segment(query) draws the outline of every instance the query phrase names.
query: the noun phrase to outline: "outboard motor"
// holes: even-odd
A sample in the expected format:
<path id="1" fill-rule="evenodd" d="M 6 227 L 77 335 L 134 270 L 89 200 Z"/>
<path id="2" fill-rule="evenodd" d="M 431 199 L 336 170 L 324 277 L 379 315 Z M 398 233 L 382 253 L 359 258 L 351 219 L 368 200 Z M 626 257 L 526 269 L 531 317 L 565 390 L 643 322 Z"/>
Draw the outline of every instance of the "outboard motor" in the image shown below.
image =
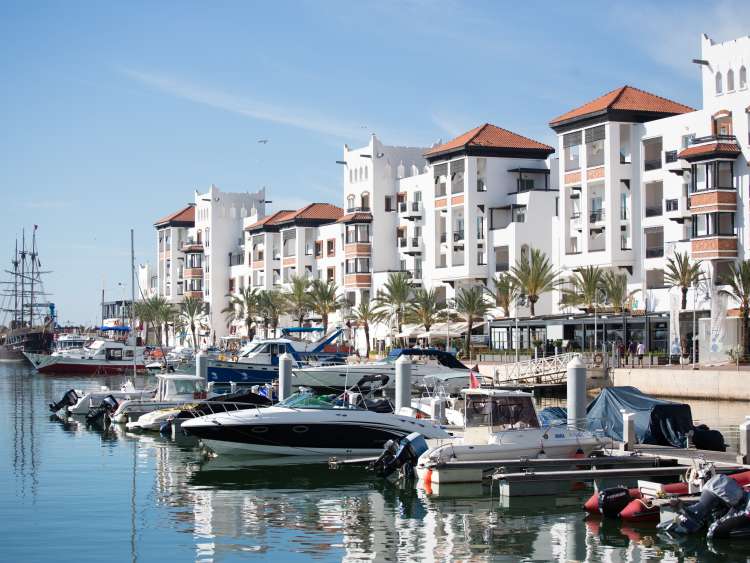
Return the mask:
<path id="1" fill-rule="evenodd" d="M 623 486 L 617 486 L 600 490 L 598 494 L 598 509 L 601 514 L 606 517 L 617 517 L 624 508 L 629 504 L 632 499 L 629 489 Z"/>
<path id="2" fill-rule="evenodd" d="M 657 528 L 670 532 L 681 534 L 695 533 L 705 527 L 710 520 L 718 519 L 717 523 L 732 508 L 746 504 L 746 495 L 742 487 L 734 480 L 725 475 L 721 474 L 713 477 L 706 483 L 701 494 L 698 502 L 690 506 L 678 508 L 680 515 L 672 521 L 659 524 Z"/>
<path id="3" fill-rule="evenodd" d="M 79 398 L 75 390 L 70 388 L 57 403 L 50 403 L 49 408 L 52 413 L 57 413 L 61 409 L 67 407 L 74 406 L 77 402 Z"/>
<path id="4" fill-rule="evenodd" d="M 378 476 L 393 480 L 399 477 L 409 479 L 414 476 L 414 469 L 420 456 L 429 449 L 425 439 L 419 432 L 414 432 L 401 439 L 398 444 L 393 440 L 389 440 L 384 447 L 384 451 L 379 458 L 370 464 L 369 468 L 374 471 Z"/>
<path id="5" fill-rule="evenodd" d="M 109 424 L 111 416 L 117 409 L 119 405 L 116 399 L 111 395 L 107 395 L 98 406 L 90 408 L 86 416 L 86 420 L 87 424 L 100 424 L 102 425 Z"/>

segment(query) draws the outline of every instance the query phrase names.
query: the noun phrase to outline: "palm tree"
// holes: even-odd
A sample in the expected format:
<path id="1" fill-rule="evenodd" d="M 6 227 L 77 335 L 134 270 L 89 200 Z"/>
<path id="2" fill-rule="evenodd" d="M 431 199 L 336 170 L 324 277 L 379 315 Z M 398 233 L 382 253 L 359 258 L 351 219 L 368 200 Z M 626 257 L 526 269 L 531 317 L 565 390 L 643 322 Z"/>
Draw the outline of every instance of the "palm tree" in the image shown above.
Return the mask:
<path id="1" fill-rule="evenodd" d="M 158 343 L 161 346 L 164 325 L 174 321 L 176 315 L 174 308 L 165 297 L 156 295 L 136 303 L 136 314 L 146 325 L 146 339 L 148 339 L 148 333 L 149 325 L 156 328 Z"/>
<path id="2" fill-rule="evenodd" d="M 258 298 L 258 307 L 260 315 L 263 319 L 265 329 L 266 337 L 268 336 L 268 331 L 269 325 L 275 332 L 278 327 L 280 316 L 288 310 L 288 303 L 287 296 L 277 289 L 271 289 L 273 290 L 261 291 Z"/>
<path id="3" fill-rule="evenodd" d="M 742 317 L 742 338 L 744 355 L 750 354 L 750 332 L 748 327 L 750 316 L 750 260 L 744 260 L 730 266 L 731 270 L 729 278 L 720 280 L 730 288 L 726 289 L 721 289 L 718 293 L 731 297 L 739 303 Z"/>
<path id="4" fill-rule="evenodd" d="M 134 314 L 143 324 L 145 328 L 144 342 L 148 345 L 149 339 L 149 332 L 151 327 L 155 320 L 154 314 L 154 310 L 150 305 L 149 299 L 144 299 L 136 302 L 134 308 Z"/>
<path id="5" fill-rule="evenodd" d="M 599 304 L 601 295 L 601 288 L 603 277 L 603 271 L 597 266 L 586 266 L 576 270 L 572 276 L 567 280 L 572 287 L 567 287 L 562 289 L 562 296 L 560 305 L 564 307 L 580 307 L 590 310 Z"/>
<path id="6" fill-rule="evenodd" d="M 493 289 L 487 288 L 486 290 L 494 300 L 496 306 L 502 309 L 503 314 L 506 318 L 510 316 L 510 308 L 520 295 L 519 290 L 510 274 L 502 273 L 496 278 L 492 278 Z"/>
<path id="7" fill-rule="evenodd" d="M 465 353 L 470 357 L 471 337 L 472 328 L 475 321 L 481 321 L 488 310 L 490 305 L 485 299 L 485 290 L 479 286 L 475 286 L 470 288 L 462 288 L 458 290 L 451 306 L 462 319 L 467 323 L 467 327 L 465 341 Z"/>
<path id="8" fill-rule="evenodd" d="M 691 261 L 687 251 L 683 253 L 675 252 L 673 257 L 669 258 L 666 265 L 664 279 L 671 287 L 679 287 L 682 294 L 681 305 L 681 309 L 685 310 L 687 306 L 687 296 L 689 288 L 696 285 L 702 280 L 703 276 L 701 269 L 701 261 Z"/>
<path id="9" fill-rule="evenodd" d="M 205 304 L 202 299 L 190 296 L 188 295 L 180 305 L 179 318 L 180 323 L 189 328 L 192 337 L 193 349 L 197 350 L 196 326 L 205 315 Z"/>
<path id="10" fill-rule="evenodd" d="M 607 303 L 615 309 L 615 312 L 624 312 L 629 306 L 633 298 L 641 289 L 637 289 L 632 291 L 628 291 L 627 284 L 627 274 L 619 274 L 611 270 L 609 270 L 602 275 L 601 286 L 601 290 Z"/>
<path id="11" fill-rule="evenodd" d="M 350 315 L 357 323 L 358 327 L 363 329 L 364 331 L 366 342 L 366 356 L 369 357 L 371 348 L 370 347 L 370 326 L 371 324 L 380 322 L 383 318 L 384 314 L 377 306 L 373 307 L 370 301 L 362 300 L 359 305 L 359 306 L 351 310 Z"/>
<path id="12" fill-rule="evenodd" d="M 343 300 L 338 294 L 338 287 L 334 281 L 325 281 L 316 279 L 311 282 L 310 297 L 311 307 L 313 311 L 321 315 L 324 333 L 327 333 L 329 315 L 342 308 L 345 304 Z"/>
<path id="13" fill-rule="evenodd" d="M 411 301 L 412 291 L 409 274 L 406 272 L 391 272 L 375 300 L 377 304 L 382 310 L 388 314 L 390 318 L 395 320 L 398 333 L 402 331 L 403 322 L 406 309 Z"/>
<path id="14" fill-rule="evenodd" d="M 439 302 L 436 293 L 434 289 L 428 289 L 418 288 L 415 291 L 412 299 L 405 312 L 404 320 L 423 326 L 426 332 L 429 332 L 431 327 L 436 323 L 447 318 L 447 313 L 444 304 Z"/>
<path id="15" fill-rule="evenodd" d="M 239 295 L 228 295 L 229 298 L 228 305 L 221 311 L 225 316 L 229 327 L 233 322 L 240 321 L 244 323 L 246 328 L 248 339 L 251 340 L 254 338 L 254 332 L 253 325 L 258 314 L 258 306 L 259 294 L 258 289 L 247 287 L 240 291 Z"/>
<path id="16" fill-rule="evenodd" d="M 537 249 L 531 248 L 529 259 L 519 258 L 511 269 L 510 275 L 514 283 L 528 300 L 531 316 L 535 316 L 535 304 L 543 294 L 553 289 L 557 284 L 557 272 L 545 253 Z"/>
<path id="17" fill-rule="evenodd" d="M 285 295 L 288 305 L 288 309 L 290 313 L 297 322 L 299 327 L 301 327 L 307 314 L 310 309 L 310 300 L 309 296 L 310 284 L 310 279 L 306 276 L 295 275 L 291 278 L 289 288 Z"/>

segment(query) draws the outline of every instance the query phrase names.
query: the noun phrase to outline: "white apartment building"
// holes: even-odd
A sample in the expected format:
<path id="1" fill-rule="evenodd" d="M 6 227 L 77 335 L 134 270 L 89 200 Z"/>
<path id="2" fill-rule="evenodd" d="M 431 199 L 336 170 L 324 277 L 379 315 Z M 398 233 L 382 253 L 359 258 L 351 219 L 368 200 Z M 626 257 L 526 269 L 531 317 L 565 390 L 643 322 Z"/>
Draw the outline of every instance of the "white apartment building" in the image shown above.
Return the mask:
<path id="1" fill-rule="evenodd" d="M 212 185 L 206 193 L 194 192 L 195 202 L 156 223 L 158 251 L 157 283 L 158 293 L 176 304 L 182 301 L 186 295 L 203 299 L 206 304 L 207 315 L 205 328 L 200 329 L 201 345 L 210 345 L 229 333 L 221 311 L 226 305 L 229 286 L 231 262 L 236 255 L 244 256 L 244 239 L 242 231 L 244 221 L 248 216 L 263 217 L 265 212 L 266 191 L 240 193 L 224 192 Z"/>
<path id="2" fill-rule="evenodd" d="M 735 260 L 746 258 L 744 249 L 750 242 L 745 226 L 750 218 L 742 196 L 748 192 L 748 143 L 750 99 L 746 72 L 750 62 L 750 36 L 717 44 L 704 35 L 701 42 L 701 58 L 695 61 L 701 70 L 703 109 L 696 110 L 685 105 L 630 86 L 623 86 L 551 120 L 550 125 L 558 135 L 560 188 L 559 266 L 566 277 L 582 266 L 591 265 L 626 273 L 630 290 L 637 290 L 631 316 L 624 324 L 621 318 L 598 319 L 597 342 L 642 340 L 649 350 L 672 351 L 675 339 L 692 342 L 693 330 L 691 319 L 693 307 L 699 311 L 698 317 L 709 317 L 710 300 L 716 299 L 716 287 Z M 677 251 L 689 253 L 693 259 L 701 260 L 710 283 L 688 296 L 688 312 L 675 313 L 679 290 L 666 286 L 664 276 L 666 261 Z M 529 321 L 524 325 L 531 331 L 539 330 L 590 348 L 594 335 L 594 319 L 568 315 L 576 312 L 554 306 L 560 317 Z"/>

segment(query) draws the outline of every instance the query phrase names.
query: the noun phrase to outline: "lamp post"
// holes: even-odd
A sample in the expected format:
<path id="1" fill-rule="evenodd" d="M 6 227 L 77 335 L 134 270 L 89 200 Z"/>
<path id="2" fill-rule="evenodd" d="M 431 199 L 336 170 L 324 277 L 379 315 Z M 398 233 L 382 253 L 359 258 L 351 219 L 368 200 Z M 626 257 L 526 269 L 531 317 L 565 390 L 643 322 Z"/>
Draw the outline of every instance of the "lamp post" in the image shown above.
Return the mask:
<path id="1" fill-rule="evenodd" d="M 696 323 L 696 304 L 697 286 L 695 282 L 693 284 L 693 298 L 692 333 L 693 331 L 692 338 L 692 368 L 693 370 L 697 369 L 696 362 L 696 348 L 697 344 Z"/>

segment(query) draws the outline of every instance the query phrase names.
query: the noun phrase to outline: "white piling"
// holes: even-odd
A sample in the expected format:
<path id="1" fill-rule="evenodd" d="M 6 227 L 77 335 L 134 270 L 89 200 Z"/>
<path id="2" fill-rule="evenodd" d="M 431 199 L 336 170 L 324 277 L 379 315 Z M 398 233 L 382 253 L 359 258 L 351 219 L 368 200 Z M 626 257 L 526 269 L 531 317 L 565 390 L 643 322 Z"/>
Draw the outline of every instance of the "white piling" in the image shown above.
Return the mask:
<path id="1" fill-rule="evenodd" d="M 208 370 L 208 356 L 206 352 L 200 351 L 195 355 L 196 376 L 201 377 L 204 381 L 207 380 Z"/>
<path id="2" fill-rule="evenodd" d="M 739 461 L 744 464 L 750 464 L 750 416 L 746 416 L 744 422 L 740 424 L 739 429 Z"/>
<path id="3" fill-rule="evenodd" d="M 399 412 L 402 407 L 411 407 L 411 363 L 407 356 L 401 355 L 395 362 L 395 384 L 396 388 L 395 399 L 395 412 Z"/>
<path id="4" fill-rule="evenodd" d="M 290 354 L 284 353 L 279 356 L 279 400 L 281 401 L 287 398 L 291 395 L 292 379 L 292 366 L 293 360 Z"/>
<path id="5" fill-rule="evenodd" d="M 635 414 L 621 410 L 623 417 L 623 449 L 626 451 L 633 451 L 637 442 L 635 434 Z"/>
<path id="6" fill-rule="evenodd" d="M 438 424 L 444 424 L 445 420 L 445 399 L 442 397 L 434 397 L 429 401 L 430 409 L 430 418 Z"/>
<path id="7" fill-rule="evenodd" d="M 585 428 L 586 424 L 586 384 L 587 370 L 580 357 L 576 356 L 567 365 L 567 410 L 568 416 L 567 420 L 568 424 L 577 428 Z"/>

